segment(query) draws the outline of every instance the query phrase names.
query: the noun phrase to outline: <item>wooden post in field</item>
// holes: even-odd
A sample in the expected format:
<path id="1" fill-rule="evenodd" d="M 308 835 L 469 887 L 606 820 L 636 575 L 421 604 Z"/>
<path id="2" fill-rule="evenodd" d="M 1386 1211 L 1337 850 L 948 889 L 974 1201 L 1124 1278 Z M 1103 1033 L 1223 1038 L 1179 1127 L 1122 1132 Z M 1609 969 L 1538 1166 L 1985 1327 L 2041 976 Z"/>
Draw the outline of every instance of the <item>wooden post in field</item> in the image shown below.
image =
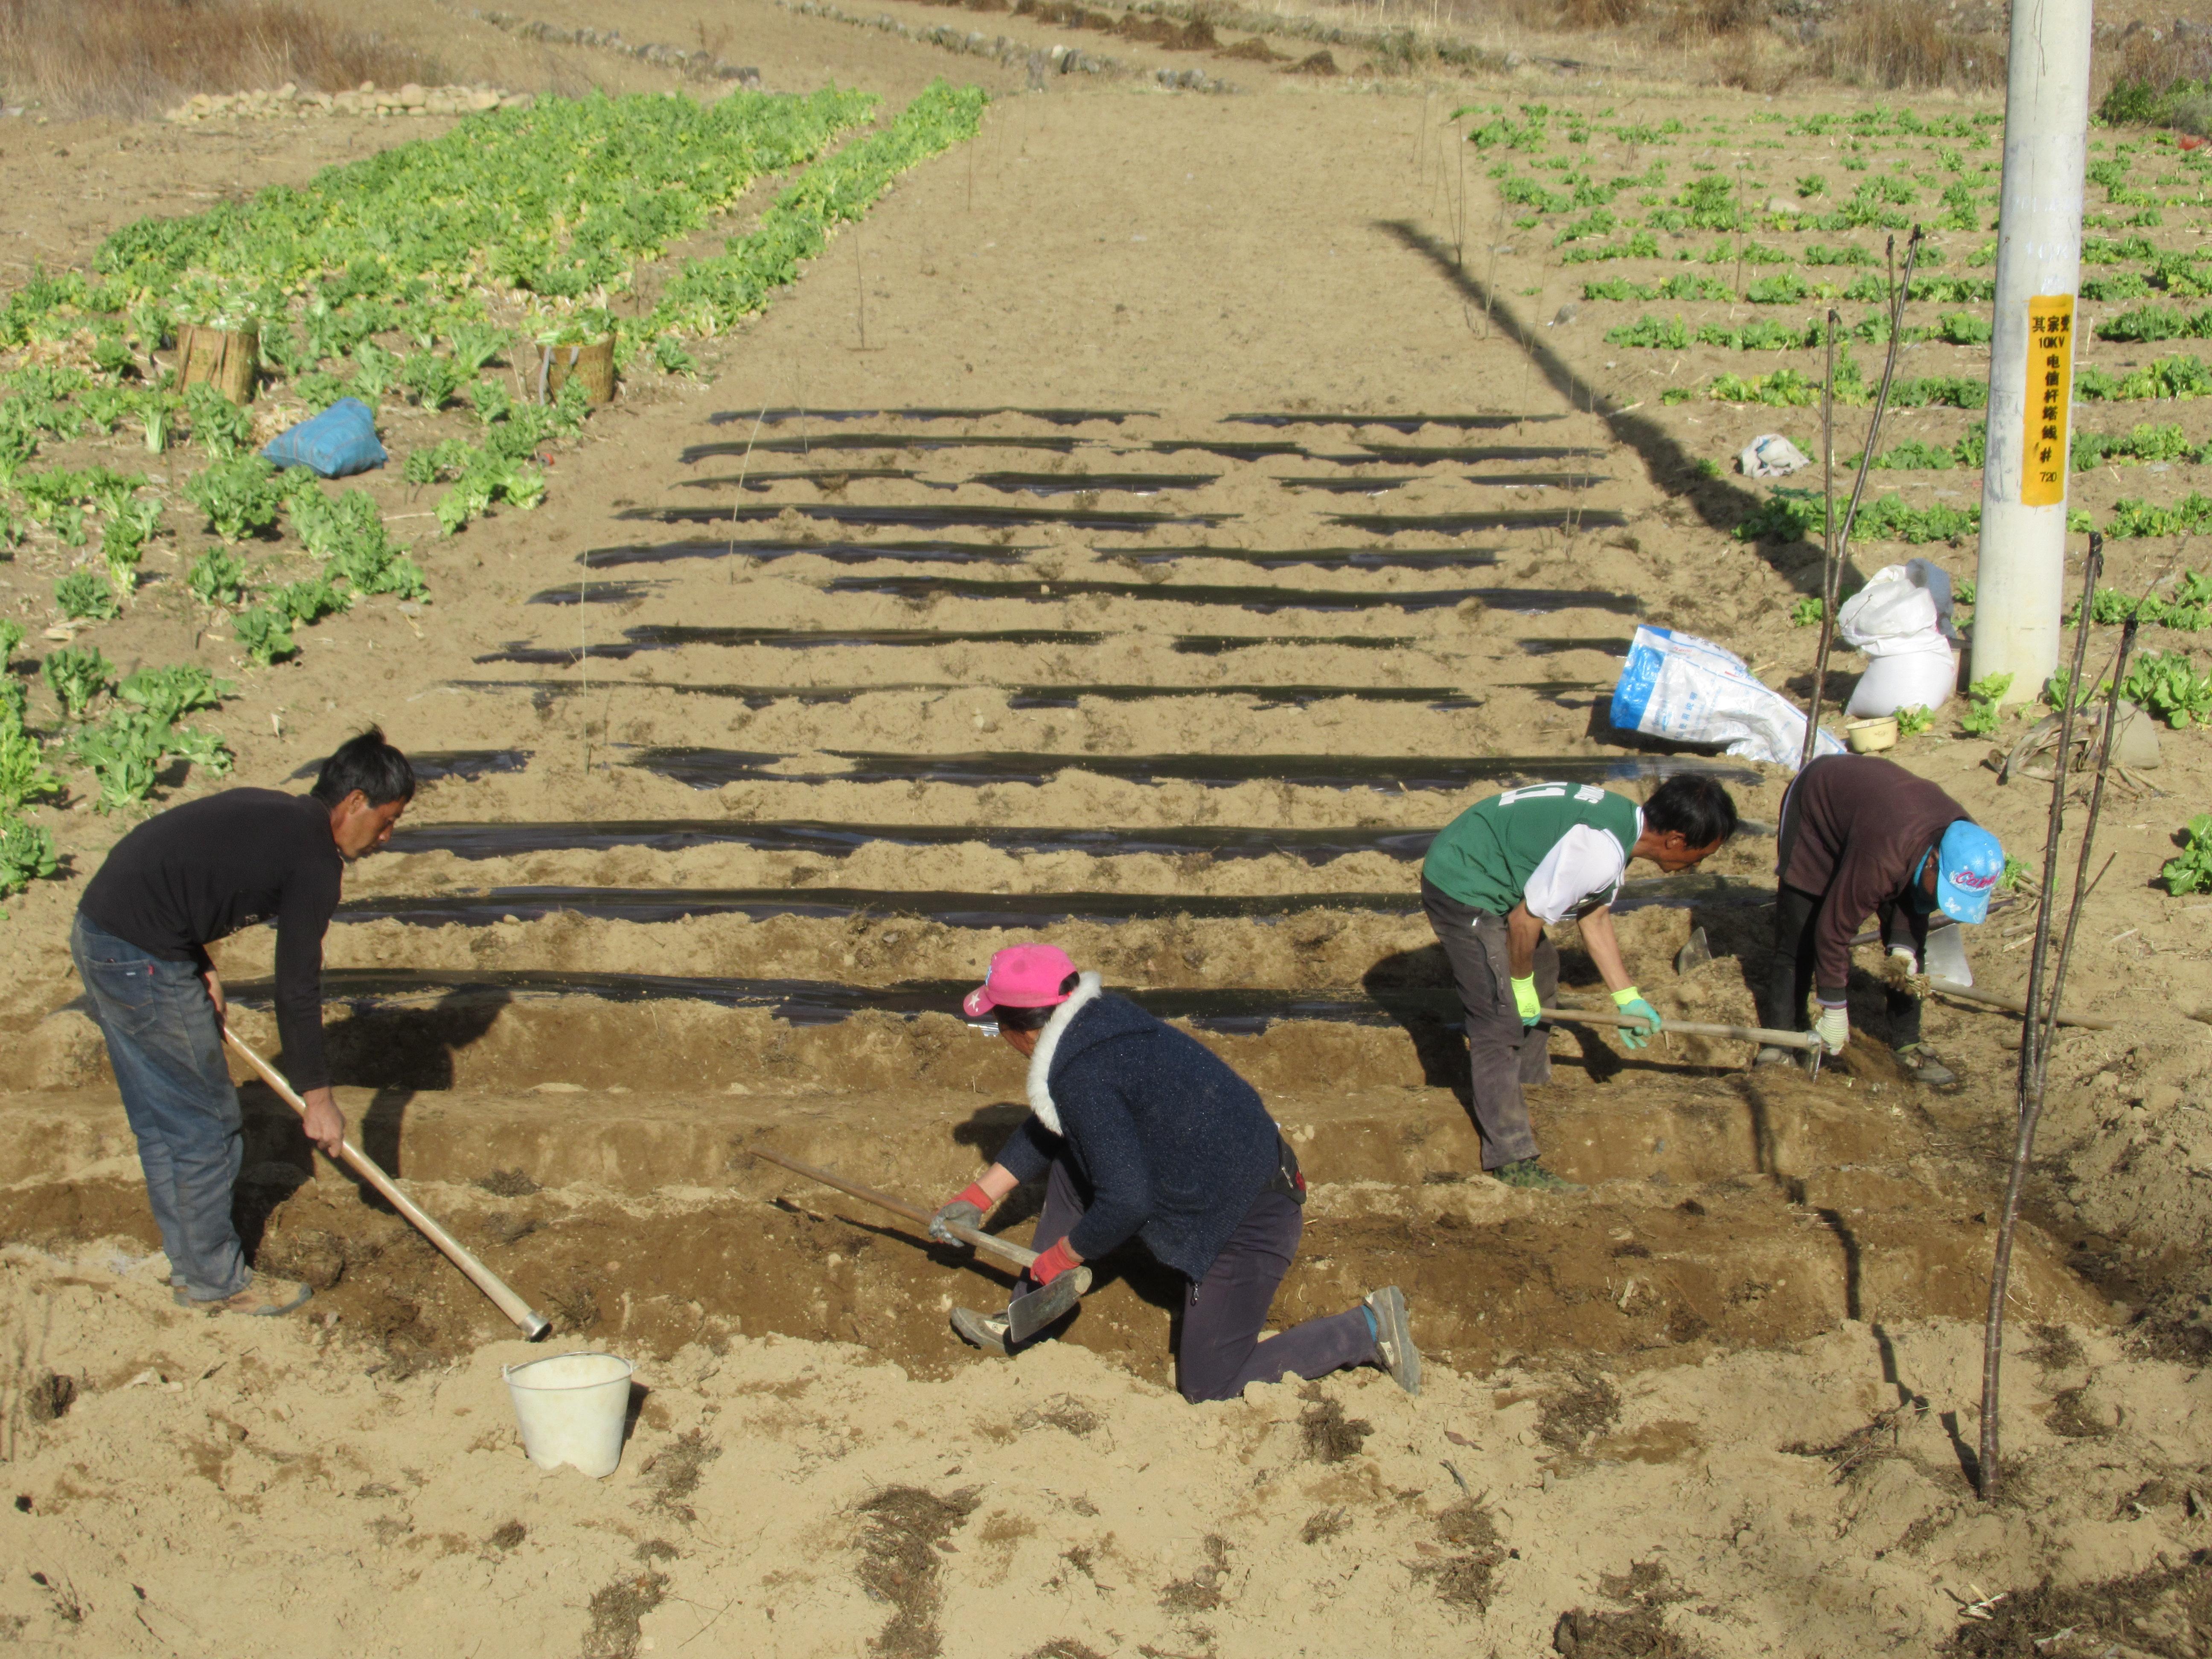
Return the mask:
<path id="1" fill-rule="evenodd" d="M 184 325 L 178 330 L 177 386 L 182 390 L 200 383 L 210 384 L 230 402 L 243 408 L 253 401 L 258 375 L 258 330 L 252 327 L 232 331 Z"/>

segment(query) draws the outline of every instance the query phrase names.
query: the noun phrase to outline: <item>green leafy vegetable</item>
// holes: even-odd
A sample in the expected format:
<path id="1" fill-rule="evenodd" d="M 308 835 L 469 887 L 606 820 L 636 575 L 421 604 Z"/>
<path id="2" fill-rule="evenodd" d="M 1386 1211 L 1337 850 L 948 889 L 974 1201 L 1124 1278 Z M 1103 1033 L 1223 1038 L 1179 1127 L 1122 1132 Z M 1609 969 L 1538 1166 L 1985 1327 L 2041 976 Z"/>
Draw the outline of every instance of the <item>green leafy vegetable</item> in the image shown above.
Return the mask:
<path id="1" fill-rule="evenodd" d="M 164 720 L 173 721 L 187 712 L 217 707 L 222 699 L 235 692 L 235 684 L 214 678 L 205 668 L 193 663 L 158 669 L 142 669 L 124 678 L 115 686 L 115 695 L 120 699 L 160 715 Z"/>
<path id="2" fill-rule="evenodd" d="M 257 454 L 214 465 L 188 480 L 184 486 L 185 495 L 206 514 L 210 527 L 227 543 L 236 543 L 274 526 L 288 488 L 270 462 Z"/>
<path id="3" fill-rule="evenodd" d="M 58 793 L 60 785 L 43 763 L 43 751 L 36 739 L 28 735 L 11 706 L 0 714 L 0 810 L 10 811 L 39 799 Z"/>
<path id="4" fill-rule="evenodd" d="M 2170 894 L 2176 897 L 2192 893 L 2212 891 L 2212 814 L 2198 814 L 2188 821 L 2184 832 L 2185 842 L 2181 853 L 2164 864 L 2160 872 Z"/>
<path id="5" fill-rule="evenodd" d="M 93 701 L 112 685 L 115 669 L 95 647 L 70 645 L 59 647 L 49 654 L 41 665 L 41 676 L 68 717 L 81 719 Z"/>
<path id="6" fill-rule="evenodd" d="M 204 604 L 211 607 L 236 605 L 242 595 L 245 561 L 219 548 L 209 548 L 191 565 L 186 576 L 187 586 Z"/>
<path id="7" fill-rule="evenodd" d="M 12 818 L 0 818 L 0 897 L 7 897 L 27 888 L 32 881 L 52 876 L 59 866 L 52 833 L 45 828 Z"/>
<path id="8" fill-rule="evenodd" d="M 2212 673 L 2197 673 L 2187 652 L 2178 651 L 2170 653 L 2144 653 L 2130 665 L 2121 688 L 2124 696 L 2180 729 L 2192 725 L 2212 725 Z"/>
<path id="9" fill-rule="evenodd" d="M 1983 677 L 1972 682 L 1969 690 L 1971 706 L 1960 720 L 1961 729 L 1971 735 L 1985 736 L 1995 734 L 2002 720 L 2001 702 L 2012 685 L 2014 676 L 2007 673 Z"/>
<path id="10" fill-rule="evenodd" d="M 1933 712 L 1924 706 L 1916 705 L 1898 709 L 1896 715 L 1900 738 L 1923 734 L 1932 729 L 1934 719 Z"/>
<path id="11" fill-rule="evenodd" d="M 53 585 L 54 601 L 65 617 L 74 620 L 110 620 L 120 614 L 112 585 L 99 573 L 80 569 L 59 579 Z"/>
<path id="12" fill-rule="evenodd" d="M 296 650 L 288 615 L 258 605 L 239 614 L 233 623 L 235 640 L 258 665 L 267 667 L 278 659 L 291 655 Z"/>

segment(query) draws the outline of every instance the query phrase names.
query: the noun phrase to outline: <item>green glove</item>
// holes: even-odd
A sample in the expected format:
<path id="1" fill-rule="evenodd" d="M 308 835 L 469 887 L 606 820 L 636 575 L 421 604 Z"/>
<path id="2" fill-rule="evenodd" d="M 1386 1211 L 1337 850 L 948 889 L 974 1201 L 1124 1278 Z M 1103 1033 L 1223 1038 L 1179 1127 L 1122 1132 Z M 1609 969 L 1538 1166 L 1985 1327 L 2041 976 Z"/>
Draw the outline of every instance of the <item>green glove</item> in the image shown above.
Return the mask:
<path id="1" fill-rule="evenodd" d="M 1514 977 L 1510 981 L 1516 1008 L 1524 1028 L 1533 1027 L 1540 1018 L 1541 1006 L 1532 975 L 1528 977 Z"/>
<path id="2" fill-rule="evenodd" d="M 1648 1030 L 1626 1027 L 1619 1028 L 1619 1034 L 1625 1046 L 1632 1050 L 1644 1048 L 1651 1036 L 1662 1030 L 1662 1020 L 1655 1007 L 1645 1000 L 1635 986 L 1632 985 L 1612 993 L 1613 1001 L 1624 1015 L 1648 1021 Z"/>

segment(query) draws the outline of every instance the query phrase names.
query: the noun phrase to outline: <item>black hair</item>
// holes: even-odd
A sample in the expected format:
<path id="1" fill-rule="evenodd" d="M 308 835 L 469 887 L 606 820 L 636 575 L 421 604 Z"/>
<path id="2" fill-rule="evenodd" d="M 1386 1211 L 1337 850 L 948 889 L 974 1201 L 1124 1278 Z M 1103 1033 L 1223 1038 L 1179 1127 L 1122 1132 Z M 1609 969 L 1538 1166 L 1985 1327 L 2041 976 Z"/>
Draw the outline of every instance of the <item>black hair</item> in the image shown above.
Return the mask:
<path id="1" fill-rule="evenodd" d="M 1692 774 L 1677 774 L 1662 782 L 1644 805 L 1646 830 L 1660 834 L 1680 832 L 1687 846 L 1698 848 L 1726 841 L 1737 826 L 1737 809 L 1724 787 L 1710 777 Z"/>
<path id="2" fill-rule="evenodd" d="M 387 741 L 380 727 L 372 726 L 343 744 L 321 764 L 311 796 L 334 808 L 356 791 L 361 792 L 373 808 L 397 800 L 411 800 L 417 787 L 414 769 L 404 753 Z"/>
<path id="3" fill-rule="evenodd" d="M 1056 1004 L 1036 1007 L 998 1006 L 994 1012 L 1000 1029 L 1032 1031 L 1042 1030 L 1060 1006 Z M 1073 994 L 1079 983 L 1079 974 L 1071 974 L 1064 979 L 1060 987 L 1060 994 L 1063 999 Z"/>

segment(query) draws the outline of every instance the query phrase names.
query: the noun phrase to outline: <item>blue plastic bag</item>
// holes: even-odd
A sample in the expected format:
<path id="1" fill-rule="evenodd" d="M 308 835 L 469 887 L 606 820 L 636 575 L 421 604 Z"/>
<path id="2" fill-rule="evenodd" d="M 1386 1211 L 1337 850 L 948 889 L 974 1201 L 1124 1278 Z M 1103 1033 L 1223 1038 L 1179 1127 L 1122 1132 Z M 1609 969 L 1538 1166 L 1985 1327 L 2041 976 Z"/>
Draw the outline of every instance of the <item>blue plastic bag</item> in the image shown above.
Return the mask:
<path id="1" fill-rule="evenodd" d="M 361 400 L 349 397 L 339 400 L 325 410 L 273 439 L 260 453 L 280 469 L 303 465 L 325 478 L 343 477 L 383 465 L 388 456 L 377 437 L 373 411 Z"/>

